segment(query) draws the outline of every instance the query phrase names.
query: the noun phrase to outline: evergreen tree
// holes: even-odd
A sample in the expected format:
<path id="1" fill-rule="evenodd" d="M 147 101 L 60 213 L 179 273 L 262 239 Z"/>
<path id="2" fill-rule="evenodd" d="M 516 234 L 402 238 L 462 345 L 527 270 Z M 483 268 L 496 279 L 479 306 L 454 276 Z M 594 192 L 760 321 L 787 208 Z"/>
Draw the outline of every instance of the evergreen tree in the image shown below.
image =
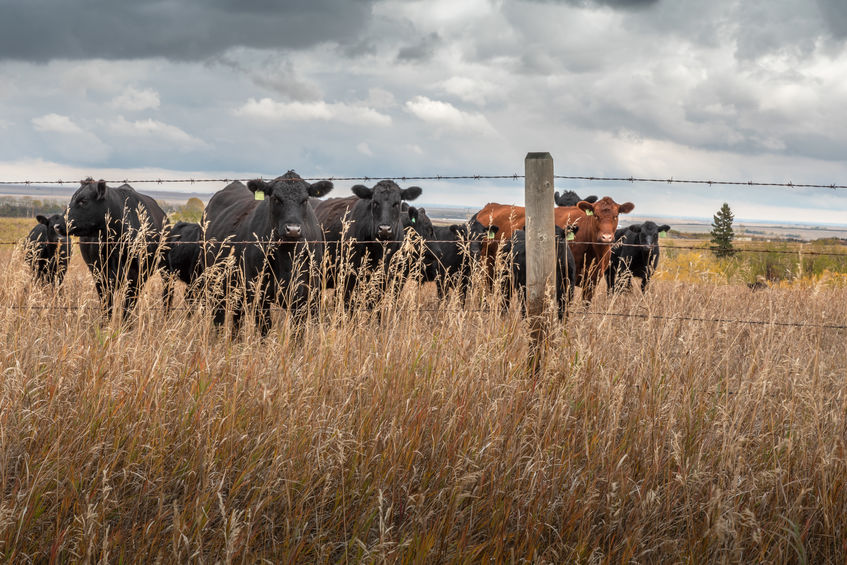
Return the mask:
<path id="1" fill-rule="evenodd" d="M 712 249 L 718 258 L 732 256 L 735 252 L 732 243 L 734 236 L 732 225 L 734 217 L 727 202 L 723 203 L 722 207 L 713 217 L 711 236 Z"/>

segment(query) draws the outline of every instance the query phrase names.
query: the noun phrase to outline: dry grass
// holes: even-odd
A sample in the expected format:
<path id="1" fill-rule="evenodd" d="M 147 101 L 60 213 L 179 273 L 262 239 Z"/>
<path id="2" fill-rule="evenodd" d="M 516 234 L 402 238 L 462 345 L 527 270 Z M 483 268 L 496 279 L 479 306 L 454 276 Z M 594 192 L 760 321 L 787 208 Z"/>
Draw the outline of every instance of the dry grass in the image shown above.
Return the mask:
<path id="1" fill-rule="evenodd" d="M 538 379 L 526 375 L 527 341 L 519 313 L 436 303 L 432 289 L 409 288 L 378 320 L 373 314 L 347 315 L 330 308 L 295 337 L 283 318 L 264 341 L 250 327 L 238 342 L 220 338 L 207 316 L 163 315 L 154 283 L 143 295 L 136 325 L 126 329 L 100 321 L 91 279 L 76 256 L 62 293 L 33 288 L 17 251 L 0 257 L 0 555 L 7 562 L 396 562 L 780 562 L 843 563 L 847 552 L 847 360 L 844 330 L 731 324 L 616 317 L 621 313 L 847 324 L 844 288 L 774 289 L 752 294 L 744 287 L 661 279 L 646 296 L 598 297 L 589 310 L 576 308 L 565 325 L 554 324 L 546 361 Z"/>

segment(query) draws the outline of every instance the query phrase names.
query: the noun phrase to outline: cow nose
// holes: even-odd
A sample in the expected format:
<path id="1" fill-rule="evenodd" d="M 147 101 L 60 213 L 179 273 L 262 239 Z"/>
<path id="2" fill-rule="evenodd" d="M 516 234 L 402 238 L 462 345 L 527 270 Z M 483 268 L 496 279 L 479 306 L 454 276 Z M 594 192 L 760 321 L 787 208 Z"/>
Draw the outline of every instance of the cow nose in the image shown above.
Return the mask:
<path id="1" fill-rule="evenodd" d="M 614 239 L 614 238 L 613 234 L 601 234 L 598 240 L 601 243 L 612 243 Z"/>
<path id="2" fill-rule="evenodd" d="M 301 226 L 297 224 L 286 224 L 284 229 L 284 233 L 285 237 L 291 239 L 300 238 L 302 233 Z"/>
<path id="3" fill-rule="evenodd" d="M 391 237 L 393 233 L 391 226 L 387 224 L 380 224 L 378 227 L 378 237 L 381 239 L 386 239 Z"/>

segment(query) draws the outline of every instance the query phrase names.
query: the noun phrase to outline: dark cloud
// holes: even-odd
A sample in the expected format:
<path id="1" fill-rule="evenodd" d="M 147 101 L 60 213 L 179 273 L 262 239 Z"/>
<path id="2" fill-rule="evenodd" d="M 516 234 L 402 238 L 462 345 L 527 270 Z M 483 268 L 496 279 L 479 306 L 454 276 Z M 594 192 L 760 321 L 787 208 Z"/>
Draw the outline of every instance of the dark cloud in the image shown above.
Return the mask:
<path id="1" fill-rule="evenodd" d="M 582 7 L 596 7 L 605 6 L 615 8 L 629 9 L 644 8 L 660 3 L 660 0 L 529 0 L 534 2 L 554 4 L 567 4 Z"/>
<path id="2" fill-rule="evenodd" d="M 371 0 L 290 0 L 283 2 L 268 0 L 235 1 L 231 0 L 188 0 L 116 2 L 109 0 L 85 0 L 74 2 L 59 0 L 35 0 L 31 2 L 0 0 L 0 59 L 42 62 L 54 59 L 84 59 L 88 58 L 127 59 L 158 57 L 180 60 L 201 60 L 236 46 L 259 48 L 304 48 L 325 42 L 344 44 L 359 41 L 358 32 L 369 18 Z"/>
<path id="3" fill-rule="evenodd" d="M 842 0 L 816 0 L 828 28 L 835 37 L 841 39 L 847 38 L 847 4 Z"/>
<path id="4" fill-rule="evenodd" d="M 432 55 L 437 47 L 441 42 L 439 35 L 434 32 L 424 37 L 420 41 L 413 45 L 401 48 L 398 53 L 397 58 L 400 61 L 404 61 L 411 62 L 428 60 Z"/>

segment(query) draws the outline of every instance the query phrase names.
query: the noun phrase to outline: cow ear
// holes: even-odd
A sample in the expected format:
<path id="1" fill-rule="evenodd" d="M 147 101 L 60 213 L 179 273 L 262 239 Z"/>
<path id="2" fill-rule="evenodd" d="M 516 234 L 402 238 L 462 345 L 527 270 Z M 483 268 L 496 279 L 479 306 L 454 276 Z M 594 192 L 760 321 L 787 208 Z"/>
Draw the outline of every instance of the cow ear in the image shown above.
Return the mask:
<path id="1" fill-rule="evenodd" d="M 409 206 L 407 212 L 408 215 L 411 223 L 416 223 L 419 214 L 419 210 L 413 206 Z"/>
<path id="2" fill-rule="evenodd" d="M 598 196 L 596 195 L 590 195 L 584 199 L 585 201 L 590 203 L 594 203 L 598 200 Z"/>
<path id="3" fill-rule="evenodd" d="M 451 224 L 448 229 L 455 235 L 458 236 L 462 233 L 462 227 L 456 224 Z"/>
<path id="4" fill-rule="evenodd" d="M 594 207 L 592 203 L 583 200 L 577 203 L 577 207 L 584 212 L 588 213 L 589 212 L 593 213 Z"/>
<path id="5" fill-rule="evenodd" d="M 41 224 L 47 225 L 50 223 L 49 222 L 48 218 L 44 216 L 39 214 L 40 215 L 36 215 L 36 220 Z"/>
<path id="6" fill-rule="evenodd" d="M 308 192 L 310 196 L 318 198 L 323 197 L 333 189 L 333 184 L 331 181 L 323 180 L 312 184 L 309 187 Z"/>
<path id="7" fill-rule="evenodd" d="M 669 225 L 665 224 L 660 226 L 658 231 L 661 232 L 666 232 L 670 231 L 671 227 Z"/>
<path id="8" fill-rule="evenodd" d="M 576 234 L 579 230 L 579 225 L 577 224 L 568 224 L 567 229 L 568 232 L 572 234 Z"/>
<path id="9" fill-rule="evenodd" d="M 634 208 L 634 204 L 630 202 L 622 203 L 619 207 L 619 213 L 627 213 L 631 212 Z"/>
<path id="10" fill-rule="evenodd" d="M 554 194 L 554 203 L 557 205 L 559 205 L 559 201 L 560 197 L 559 191 L 555 191 Z"/>
<path id="11" fill-rule="evenodd" d="M 262 179 L 254 179 L 247 182 L 247 187 L 251 192 L 256 193 L 257 191 L 261 191 L 267 195 L 270 190 L 270 187 L 267 182 Z"/>
<path id="12" fill-rule="evenodd" d="M 373 189 L 367 187 L 363 185 L 354 185 L 351 189 L 353 193 L 357 196 L 362 199 L 371 199 L 373 195 Z"/>
<path id="13" fill-rule="evenodd" d="M 106 181 L 102 179 L 98 181 L 96 189 L 96 199 L 101 200 L 105 198 L 106 186 Z"/>
<path id="14" fill-rule="evenodd" d="M 414 200 L 421 195 L 422 189 L 416 186 L 412 186 L 405 189 L 401 190 L 401 196 L 402 200 Z"/>

